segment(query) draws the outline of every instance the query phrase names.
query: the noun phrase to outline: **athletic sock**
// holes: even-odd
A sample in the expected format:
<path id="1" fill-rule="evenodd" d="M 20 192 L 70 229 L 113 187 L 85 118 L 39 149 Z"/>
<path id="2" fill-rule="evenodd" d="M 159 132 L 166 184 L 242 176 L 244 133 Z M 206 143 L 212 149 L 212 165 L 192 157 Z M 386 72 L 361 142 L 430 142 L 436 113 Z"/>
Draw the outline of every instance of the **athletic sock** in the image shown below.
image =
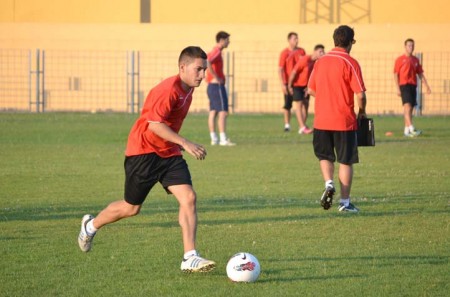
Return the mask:
<path id="1" fill-rule="evenodd" d="M 90 220 L 86 225 L 86 231 L 88 234 L 89 235 L 93 235 L 99 230 L 93 226 L 93 223 L 94 219 Z"/>
<path id="2" fill-rule="evenodd" d="M 197 256 L 198 254 L 196 250 L 194 249 L 195 250 L 191 250 L 185 253 L 184 254 L 184 259 L 187 259 L 192 256 Z"/>
<path id="3" fill-rule="evenodd" d="M 414 132 L 415 131 L 415 127 L 412 125 L 411 124 L 408 128 L 410 132 Z"/>
<path id="4" fill-rule="evenodd" d="M 340 202 L 340 203 L 346 206 L 347 207 L 349 206 L 350 202 L 350 198 L 342 199 L 341 197 Z"/>
<path id="5" fill-rule="evenodd" d="M 325 188 L 332 187 L 334 187 L 334 183 L 333 180 L 327 180 L 325 183 Z"/>
<path id="6" fill-rule="evenodd" d="M 216 142 L 218 139 L 217 134 L 214 132 L 210 132 L 211 141 L 212 141 Z"/>
<path id="7" fill-rule="evenodd" d="M 222 142 L 226 142 L 227 140 L 226 133 L 224 132 L 220 132 L 220 141 Z"/>
<path id="8" fill-rule="evenodd" d="M 290 129 L 290 124 L 286 123 L 285 126 L 285 128 Z"/>
<path id="9" fill-rule="evenodd" d="M 404 134 L 406 135 L 410 133 L 409 127 L 405 126 L 404 130 Z"/>

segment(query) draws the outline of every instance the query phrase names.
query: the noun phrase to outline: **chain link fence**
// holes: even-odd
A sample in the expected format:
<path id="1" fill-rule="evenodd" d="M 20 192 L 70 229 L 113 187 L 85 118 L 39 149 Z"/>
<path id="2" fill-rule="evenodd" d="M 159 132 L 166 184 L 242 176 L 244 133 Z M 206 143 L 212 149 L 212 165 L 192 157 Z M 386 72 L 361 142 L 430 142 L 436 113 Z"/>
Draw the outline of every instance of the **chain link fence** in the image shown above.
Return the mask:
<path id="1" fill-rule="evenodd" d="M 0 111 L 24 111 L 35 112 L 68 111 L 95 112 L 126 112 L 135 113 L 139 111 L 150 89 L 162 80 L 179 72 L 177 64 L 179 52 L 171 51 L 89 51 L 0 49 Z M 256 51 L 228 51 L 223 54 L 227 76 L 227 88 L 229 93 L 230 111 L 236 113 L 279 113 L 283 104 L 283 98 L 277 72 L 278 52 Z M 368 114 L 402 114 L 401 100 L 396 93 L 393 77 L 394 62 L 399 53 L 364 52 L 352 54 L 360 63 L 367 90 L 368 104 Z M 442 53 L 425 53 L 421 55 L 425 74 L 432 89 L 432 94 L 422 94 L 419 86 L 421 115 L 450 115 L 450 51 Z M 206 93 L 206 85 L 204 81 L 201 86 L 195 90 L 191 112 L 206 112 L 209 105 Z"/>

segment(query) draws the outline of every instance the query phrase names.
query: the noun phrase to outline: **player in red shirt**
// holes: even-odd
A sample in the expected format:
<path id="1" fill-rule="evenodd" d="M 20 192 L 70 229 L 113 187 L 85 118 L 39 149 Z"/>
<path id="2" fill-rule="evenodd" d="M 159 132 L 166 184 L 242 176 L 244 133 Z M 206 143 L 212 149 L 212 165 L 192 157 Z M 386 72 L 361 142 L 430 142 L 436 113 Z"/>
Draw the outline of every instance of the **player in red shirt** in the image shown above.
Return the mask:
<path id="1" fill-rule="evenodd" d="M 405 48 L 405 54 L 396 59 L 394 67 L 394 79 L 397 89 L 398 96 L 401 96 L 404 109 L 404 135 L 407 137 L 414 137 L 420 135 L 421 131 L 415 129 L 412 120 L 412 116 L 413 110 L 417 103 L 416 99 L 417 95 L 417 75 L 423 81 L 427 89 L 427 93 L 430 94 L 431 90 L 425 77 L 419 59 L 413 55 L 414 49 L 414 39 L 408 39 L 404 42 Z"/>
<path id="2" fill-rule="evenodd" d="M 196 203 L 196 194 L 192 186 L 191 176 L 186 162 L 181 155 L 181 148 L 199 160 L 203 160 L 207 156 L 204 146 L 194 143 L 178 134 L 184 119 L 188 112 L 192 99 L 194 88 L 199 86 L 204 77 L 207 66 L 207 55 L 201 48 L 190 46 L 182 51 L 179 58 L 179 74 L 163 81 L 152 89 L 147 97 L 141 114 L 131 129 L 129 136 L 125 156 L 125 188 L 124 199 L 111 203 L 95 217 L 88 214 L 83 217 L 78 242 L 81 250 L 85 252 L 90 251 L 93 239 L 98 229 L 106 225 L 138 214 L 148 194 L 154 185 L 159 181 L 169 194 L 173 194 L 179 203 L 179 221 L 182 231 L 182 237 L 184 249 L 184 255 L 180 270 L 192 272 L 204 272 L 212 270 L 215 266 L 215 262 L 200 257 L 196 250 L 195 244 L 197 224 Z"/>
<path id="3" fill-rule="evenodd" d="M 355 212 L 360 211 L 350 201 L 350 193 L 353 175 L 353 164 L 359 162 L 357 146 L 357 117 L 354 111 L 354 95 L 356 94 L 359 109 L 358 118 L 365 117 L 366 100 L 364 84 L 359 63 L 349 55 L 355 41 L 353 29 L 347 26 L 340 26 L 334 31 L 333 38 L 336 47 L 316 61 L 308 83 L 308 92 L 315 97 L 315 109 L 313 145 L 315 154 L 319 160 L 321 170 L 325 183 L 325 190 L 321 199 L 321 204 L 324 209 L 330 209 L 335 191 L 334 182 L 334 164 L 336 157 L 339 164 L 339 177 L 341 198 L 338 211 Z"/>
<path id="4" fill-rule="evenodd" d="M 299 134 L 310 134 L 314 131 L 309 128 L 306 124 L 308 114 L 309 102 L 309 96 L 307 92 L 307 86 L 310 75 L 316 60 L 321 57 L 324 53 L 324 45 L 319 44 L 314 47 L 313 55 L 309 55 L 301 56 L 297 61 L 292 70 L 290 74 L 288 83 L 289 93 L 293 97 L 293 101 L 296 106 L 295 109 L 300 111 L 300 118 L 299 116 L 300 127 Z"/>
<path id="5" fill-rule="evenodd" d="M 293 98 L 288 89 L 288 82 L 289 76 L 295 64 L 299 57 L 305 55 L 304 49 L 298 47 L 298 35 L 294 32 L 290 32 L 287 37 L 288 41 L 288 47 L 286 48 L 280 53 L 278 67 L 279 65 L 278 72 L 280 81 L 283 94 L 284 94 L 284 104 L 283 108 L 284 124 L 284 131 L 286 132 L 290 131 L 290 125 L 291 113 Z M 299 125 L 301 128 L 300 109 L 295 110 Z"/>
<path id="6" fill-rule="evenodd" d="M 206 80 L 208 84 L 207 92 L 210 103 L 210 110 L 208 120 L 208 124 L 211 140 L 211 145 L 234 146 L 235 144 L 230 141 L 226 134 L 226 126 L 228 114 L 228 98 L 225 86 L 225 76 L 223 70 L 222 50 L 228 47 L 230 40 L 229 41 L 230 34 L 223 31 L 221 31 L 216 34 L 216 45 L 211 52 L 208 53 L 208 69 L 206 77 Z M 219 134 L 217 138 L 215 121 L 218 116 L 217 123 Z"/>

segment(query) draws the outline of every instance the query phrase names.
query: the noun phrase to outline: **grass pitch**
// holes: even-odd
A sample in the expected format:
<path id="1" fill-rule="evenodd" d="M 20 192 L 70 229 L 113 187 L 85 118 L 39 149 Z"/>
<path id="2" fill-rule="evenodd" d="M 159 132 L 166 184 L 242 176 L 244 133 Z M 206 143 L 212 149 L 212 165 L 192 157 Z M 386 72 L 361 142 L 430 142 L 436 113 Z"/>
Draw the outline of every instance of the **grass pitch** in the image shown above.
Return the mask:
<path id="1" fill-rule="evenodd" d="M 339 214 L 335 206 L 327 212 L 320 208 L 319 199 L 324 186 L 312 148 L 312 136 L 282 132 L 281 115 L 234 115 L 229 118 L 229 134 L 238 145 L 234 147 L 210 147 L 206 115 L 189 115 L 180 134 L 196 142 L 206 144 L 208 155 L 205 161 L 198 161 L 186 155 L 198 196 L 199 227 L 198 232 L 198 248 L 203 256 L 217 261 L 218 268 L 210 274 L 186 275 L 179 270 L 182 254 L 181 236 L 177 221 L 178 204 L 157 185 L 147 199 L 139 216 L 108 225 L 97 234 L 91 253 L 82 253 L 77 246 L 80 219 L 86 213 L 96 214 L 109 203 L 123 197 L 123 157 L 127 136 L 136 116 L 124 114 L 0 114 L 0 296 L 447 296 L 450 290 L 449 169 L 450 130 L 447 116 L 415 118 L 416 127 L 424 130 L 424 135 L 414 140 L 402 137 L 402 117 L 375 117 L 377 147 L 360 149 L 360 164 L 355 165 L 352 200 L 362 211 L 358 214 Z M 259 281 L 249 284 L 232 283 L 226 278 L 225 268 L 228 257 L 239 251 L 251 252 L 259 259 L 262 269 Z M 395 136 L 385 137 L 386 131 L 393 131 Z"/>

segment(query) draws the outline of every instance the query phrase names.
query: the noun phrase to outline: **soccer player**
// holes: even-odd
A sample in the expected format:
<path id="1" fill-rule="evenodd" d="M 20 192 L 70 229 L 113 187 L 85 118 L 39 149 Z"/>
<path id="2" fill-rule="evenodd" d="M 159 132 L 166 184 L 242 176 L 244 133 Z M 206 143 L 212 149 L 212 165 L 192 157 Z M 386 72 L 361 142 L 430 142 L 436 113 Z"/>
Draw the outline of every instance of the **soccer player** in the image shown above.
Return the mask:
<path id="1" fill-rule="evenodd" d="M 82 218 L 81 229 L 78 239 L 80 249 L 84 252 L 90 252 L 92 245 L 92 241 L 98 229 L 106 225 L 138 214 L 148 194 L 154 185 L 159 181 L 169 194 L 173 194 L 179 203 L 179 223 L 181 227 L 184 250 L 184 255 L 181 265 L 181 270 L 187 272 L 206 272 L 215 268 L 215 262 L 200 257 L 195 247 L 197 224 L 196 201 L 196 194 L 193 188 L 190 174 L 186 161 L 182 158 L 181 150 L 186 151 L 198 160 L 204 160 L 207 153 L 203 146 L 190 141 L 178 134 L 191 104 L 194 88 L 199 86 L 204 77 L 207 66 L 207 55 L 201 48 L 191 46 L 184 49 L 179 56 L 179 74 L 165 79 L 151 90 L 147 97 L 141 114 L 131 129 L 128 139 L 125 156 L 125 184 L 124 199 L 111 203 L 95 217 L 88 214 Z"/>
<path id="2" fill-rule="evenodd" d="M 279 65 L 278 71 L 281 87 L 284 97 L 283 115 L 284 119 L 284 131 L 289 132 L 291 127 L 290 126 L 291 113 L 293 98 L 288 89 L 288 82 L 289 76 L 294 66 L 296 61 L 300 56 L 304 56 L 305 52 L 303 48 L 298 47 L 298 35 L 294 32 L 290 32 L 287 37 L 288 43 L 288 47 L 286 48 L 280 53 L 278 67 Z M 301 126 L 300 111 L 297 109 L 295 110 L 299 126 Z"/>
<path id="3" fill-rule="evenodd" d="M 208 84 L 207 92 L 210 103 L 210 110 L 208 120 L 208 124 L 211 140 L 211 145 L 232 146 L 237 144 L 231 142 L 226 133 L 226 128 L 228 113 L 228 98 L 225 86 L 225 76 L 223 70 L 223 64 L 222 53 L 223 49 L 227 48 L 230 42 L 230 34 L 223 31 L 221 31 L 216 34 L 216 45 L 208 55 L 208 69 L 206 77 L 206 80 Z M 216 119 L 218 116 L 217 123 L 220 140 L 217 136 L 216 131 Z"/>
<path id="4" fill-rule="evenodd" d="M 314 131 L 309 128 L 306 124 L 308 114 L 309 104 L 309 96 L 307 92 L 307 86 L 310 75 L 316 60 L 321 57 L 324 53 L 324 46 L 321 44 L 319 44 L 314 47 L 314 52 L 310 55 L 301 56 L 296 63 L 292 70 L 290 74 L 288 83 L 289 93 L 293 98 L 294 108 L 300 112 L 299 120 L 300 126 L 299 134 L 310 134 Z"/>
<path id="5" fill-rule="evenodd" d="M 359 162 L 357 146 L 357 117 L 354 111 L 354 94 L 356 96 L 359 109 L 358 118 L 366 117 L 366 101 L 365 88 L 360 67 L 357 61 L 349 55 L 354 43 L 354 30 L 347 26 L 340 26 L 334 30 L 333 36 L 335 48 L 316 61 L 308 85 L 308 92 L 315 97 L 315 116 L 314 121 L 313 144 L 315 155 L 319 159 L 320 167 L 325 184 L 325 190 L 321 198 L 321 204 L 324 209 L 329 209 L 332 204 L 333 196 L 335 192 L 334 179 L 334 164 L 336 157 L 339 164 L 339 177 L 341 198 L 338 210 L 342 212 L 356 212 L 360 211 L 349 201 L 353 175 L 353 164 Z"/>
<path id="6" fill-rule="evenodd" d="M 427 93 L 430 94 L 431 90 L 423 73 L 424 72 L 418 58 L 413 55 L 415 45 L 414 40 L 409 38 L 404 42 L 405 50 L 405 54 L 396 59 L 394 69 L 394 79 L 397 90 L 397 95 L 401 97 L 404 110 L 404 136 L 409 137 L 415 137 L 421 134 L 421 130 L 416 130 L 412 121 L 412 115 L 414 107 L 417 105 L 416 97 L 417 93 L 417 76 L 419 76 L 424 83 L 427 89 Z"/>

